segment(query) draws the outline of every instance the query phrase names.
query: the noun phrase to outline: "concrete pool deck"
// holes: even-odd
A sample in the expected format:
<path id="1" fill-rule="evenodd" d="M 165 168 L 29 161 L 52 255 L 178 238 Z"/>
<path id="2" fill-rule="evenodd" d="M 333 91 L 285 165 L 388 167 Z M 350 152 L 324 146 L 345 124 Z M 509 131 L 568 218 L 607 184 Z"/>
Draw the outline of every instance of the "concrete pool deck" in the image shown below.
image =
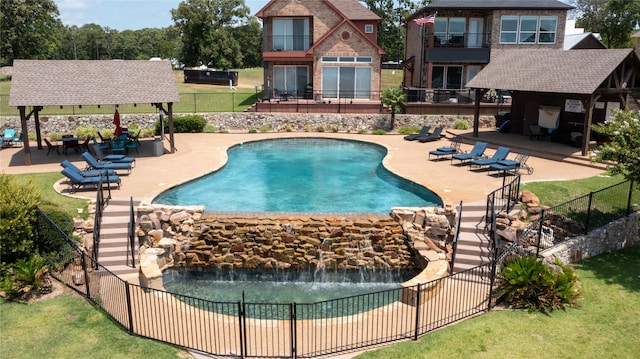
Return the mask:
<path id="1" fill-rule="evenodd" d="M 446 137 L 439 141 L 424 143 L 403 140 L 403 135 L 390 134 L 384 135 L 333 133 L 279 133 L 175 134 L 177 152 L 172 154 L 166 153 L 161 156 L 154 156 L 152 139 L 141 140 L 140 153 L 129 153 L 137 158 L 136 165 L 131 174 L 122 176 L 122 187 L 112 191 L 112 196 L 123 198 L 133 197 L 147 204 L 159 193 L 173 186 L 201 176 L 220 168 L 227 162 L 227 148 L 241 143 L 258 140 L 297 137 L 319 137 L 358 140 L 375 143 L 387 147 L 388 153 L 383 162 L 384 166 L 395 174 L 431 189 L 447 203 L 455 205 L 462 201 L 466 202 L 483 200 L 487 194 L 501 186 L 502 178 L 483 171 L 470 170 L 468 166 L 460 166 L 447 160 L 428 160 L 428 152 L 438 147 L 447 146 L 452 135 L 462 135 L 465 139 L 461 149 L 468 151 L 477 140 L 490 142 L 490 146 L 486 153 L 492 155 L 498 145 L 504 145 L 512 148 L 511 158 L 520 151 L 527 150 L 532 155 L 527 164 L 536 169 L 532 175 L 522 172 L 522 181 L 568 180 L 595 176 L 604 172 L 604 166 L 594 167 L 572 147 L 541 141 L 531 141 L 525 136 L 498 134 L 494 131 L 482 131 L 478 138 L 471 137 L 470 131 L 449 130 Z M 61 171 L 60 162 L 67 159 L 82 168 L 86 165 L 81 156 L 73 152 L 66 155 L 52 153 L 46 156 L 47 148 L 39 149 L 31 142 L 32 166 L 24 166 L 24 152 L 22 147 L 5 148 L 0 151 L 0 171 L 9 174 L 16 174 Z M 73 195 L 94 199 L 94 190 L 81 190 Z M 58 184 L 57 188 L 66 194 L 67 184 Z M 169 149 L 168 141 L 164 141 L 165 151 Z"/>

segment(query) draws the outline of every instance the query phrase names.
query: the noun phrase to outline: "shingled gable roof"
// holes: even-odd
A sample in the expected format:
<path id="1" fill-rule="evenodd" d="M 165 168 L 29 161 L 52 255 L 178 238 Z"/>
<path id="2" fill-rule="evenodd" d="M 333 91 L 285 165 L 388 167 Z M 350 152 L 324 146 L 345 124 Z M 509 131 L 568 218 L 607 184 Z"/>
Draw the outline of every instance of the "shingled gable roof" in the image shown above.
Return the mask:
<path id="1" fill-rule="evenodd" d="M 513 9 L 546 10 L 550 10 L 554 9 L 561 10 L 569 10 L 574 8 L 574 7 L 558 0 L 434 0 L 424 8 L 430 9 L 494 9 L 498 10 Z"/>
<path id="2" fill-rule="evenodd" d="M 345 18 L 351 20 L 370 20 L 380 22 L 382 19 L 364 6 L 357 0 L 321 0 L 329 4 L 341 14 Z M 254 15 L 259 18 L 264 18 L 264 12 L 279 0 L 271 0 L 261 9 Z"/>
<path id="3" fill-rule="evenodd" d="M 14 106 L 100 105 L 142 103 L 175 103 L 180 101 L 170 62 L 166 61 L 79 60 L 78 60 L 14 60 L 9 105 Z"/>
<path id="4" fill-rule="evenodd" d="M 466 86 L 472 88 L 497 89 L 533 92 L 579 94 L 593 94 L 614 70 L 629 56 L 634 56 L 631 49 L 586 49 L 582 50 L 511 50 L 492 53 L 492 57 L 489 64 L 478 73 Z"/>

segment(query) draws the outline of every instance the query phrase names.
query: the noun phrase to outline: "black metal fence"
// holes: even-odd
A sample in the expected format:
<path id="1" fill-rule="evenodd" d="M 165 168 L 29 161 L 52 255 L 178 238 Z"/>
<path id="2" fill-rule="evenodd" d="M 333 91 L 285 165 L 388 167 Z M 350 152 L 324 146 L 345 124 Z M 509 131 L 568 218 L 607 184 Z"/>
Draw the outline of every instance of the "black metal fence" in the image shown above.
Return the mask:
<path id="1" fill-rule="evenodd" d="M 67 238 L 68 250 L 62 266 L 52 273 L 54 277 L 98 306 L 131 334 L 153 339 L 215 355 L 234 357 L 308 358 L 360 349 L 402 340 L 413 339 L 439 328 L 489 310 L 491 264 L 484 265 L 447 277 L 419 285 L 313 303 L 283 303 L 217 302 L 145 287 L 125 281 L 101 265 L 56 227 L 42 212 L 38 214 L 39 227 Z"/>

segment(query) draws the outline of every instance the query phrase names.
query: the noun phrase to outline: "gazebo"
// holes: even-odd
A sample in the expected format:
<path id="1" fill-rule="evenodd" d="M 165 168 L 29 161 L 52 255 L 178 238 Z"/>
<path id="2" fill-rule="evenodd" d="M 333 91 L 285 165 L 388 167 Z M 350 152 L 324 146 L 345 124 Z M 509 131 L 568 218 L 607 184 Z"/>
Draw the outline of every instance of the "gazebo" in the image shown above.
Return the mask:
<path id="1" fill-rule="evenodd" d="M 590 49 L 566 50 L 540 50 L 532 49 L 502 51 L 492 55 L 491 62 L 476 75 L 466 86 L 475 90 L 476 102 L 474 125 L 474 137 L 478 136 L 480 98 L 490 89 L 507 90 L 511 95 L 511 133 L 530 135 L 530 126 L 545 123 L 552 123 L 546 127 L 554 129 L 554 133 L 576 137 L 582 150 L 582 156 L 587 155 L 592 143 L 591 124 L 604 122 L 614 109 L 639 109 L 638 104 L 640 97 L 640 61 L 637 54 L 631 49 Z M 552 113 L 551 118 L 546 118 L 545 112 Z"/>
<path id="2" fill-rule="evenodd" d="M 173 103 L 180 101 L 170 61 L 114 60 L 14 60 L 9 101 L 9 105 L 18 107 L 21 120 L 21 128 L 24 138 L 25 165 L 31 165 L 31 155 L 29 143 L 27 121 L 34 117 L 38 147 L 42 149 L 42 140 L 40 130 L 39 112 L 46 106 L 114 105 L 125 104 L 151 104 L 168 115 L 170 152 L 175 152 L 175 146 L 173 128 Z M 27 113 L 28 106 L 32 109 Z"/>

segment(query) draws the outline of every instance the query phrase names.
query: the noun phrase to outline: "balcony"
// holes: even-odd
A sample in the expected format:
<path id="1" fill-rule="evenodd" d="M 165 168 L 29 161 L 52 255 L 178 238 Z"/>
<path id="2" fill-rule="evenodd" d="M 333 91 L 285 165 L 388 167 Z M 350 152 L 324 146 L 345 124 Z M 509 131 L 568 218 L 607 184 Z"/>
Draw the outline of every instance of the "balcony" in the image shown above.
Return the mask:
<path id="1" fill-rule="evenodd" d="M 309 49 L 311 45 L 311 35 L 274 35 L 269 38 L 269 43 L 265 47 L 265 52 L 273 51 L 274 52 L 296 52 L 305 51 Z"/>
<path id="2" fill-rule="evenodd" d="M 425 42 L 425 55 L 424 57 L 426 62 L 450 63 L 467 63 L 488 64 L 490 56 L 490 35 L 482 33 L 435 33 L 433 36 L 433 46 L 428 46 Z"/>

